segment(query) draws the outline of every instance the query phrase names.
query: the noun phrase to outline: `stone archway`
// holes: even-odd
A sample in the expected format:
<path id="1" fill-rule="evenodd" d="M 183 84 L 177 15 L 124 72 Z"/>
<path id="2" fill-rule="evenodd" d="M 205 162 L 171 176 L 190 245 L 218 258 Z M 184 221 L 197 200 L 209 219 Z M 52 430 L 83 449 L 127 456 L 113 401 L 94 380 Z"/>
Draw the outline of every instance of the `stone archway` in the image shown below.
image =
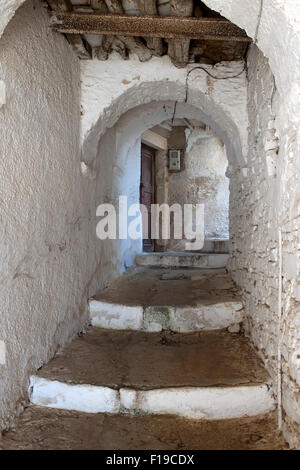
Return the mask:
<path id="1" fill-rule="evenodd" d="M 198 106 L 171 100 L 159 100 L 159 96 L 183 96 L 185 89 L 176 83 L 168 83 L 166 88 L 163 83 L 144 82 L 140 84 L 123 94 L 104 110 L 87 136 L 83 146 L 84 172 L 85 176 L 94 180 L 97 187 L 96 191 L 97 203 L 107 202 L 113 204 L 117 209 L 120 195 L 127 198 L 128 205 L 139 203 L 140 172 L 140 155 L 141 137 L 143 132 L 173 117 L 196 119 L 210 126 L 226 145 L 229 167 L 237 169 L 243 167 L 244 163 L 242 149 L 242 137 L 245 132 L 247 121 L 240 119 L 240 130 L 237 125 L 238 121 L 245 109 L 240 104 L 245 102 L 242 98 L 247 89 L 241 85 L 238 92 L 240 96 L 239 106 L 240 112 L 236 116 L 231 112 L 235 119 L 235 123 L 219 104 L 208 98 L 201 92 L 189 88 L 189 98 Z M 115 263 L 112 267 L 116 273 L 122 272 L 125 266 L 133 265 L 136 255 L 142 252 L 141 239 L 132 240 L 127 238 L 104 242 L 111 247 L 110 258 L 105 261 L 104 265 L 109 264 L 113 258 Z M 152 101 L 135 107 L 131 107 L 133 103 L 143 99 L 150 100 L 152 96 Z M 100 89 L 97 95 L 97 104 L 101 104 L 101 91 L 105 97 L 106 90 Z M 246 125 L 244 130 L 241 125 Z M 210 110 L 212 115 L 207 114 Z M 243 79 L 239 82 L 244 83 Z"/>
<path id="2" fill-rule="evenodd" d="M 227 145 L 229 160 L 233 166 L 242 167 L 246 166 L 247 152 L 247 98 L 246 75 L 243 70 L 243 62 L 222 63 L 214 68 L 214 73 L 222 77 L 228 77 L 228 80 L 216 80 L 213 84 L 204 71 L 198 70 L 191 74 L 187 84 L 186 70 L 176 69 L 167 57 L 162 59 L 153 59 L 145 64 L 135 61 L 126 62 L 112 61 L 105 63 L 96 61 L 83 64 L 82 69 L 82 107 L 83 111 L 82 128 L 83 161 L 87 162 L 94 159 L 99 139 L 108 128 L 112 127 L 123 114 L 133 108 L 153 102 L 168 101 L 176 102 L 176 114 L 192 113 L 211 126 Z M 144 127 L 141 132 L 150 127 L 151 117 L 145 113 L 145 127 L 142 119 L 138 124 Z M 174 111 L 174 105 L 167 112 L 168 118 L 172 118 Z M 187 91 L 188 85 L 188 102 L 185 103 Z M 154 126 L 156 121 L 152 119 Z"/>

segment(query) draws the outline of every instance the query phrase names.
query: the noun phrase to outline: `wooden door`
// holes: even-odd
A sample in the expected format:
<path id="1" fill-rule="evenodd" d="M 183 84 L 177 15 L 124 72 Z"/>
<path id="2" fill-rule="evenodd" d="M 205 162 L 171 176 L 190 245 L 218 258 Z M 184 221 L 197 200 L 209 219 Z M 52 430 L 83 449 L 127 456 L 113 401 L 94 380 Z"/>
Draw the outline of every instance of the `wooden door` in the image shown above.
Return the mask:
<path id="1" fill-rule="evenodd" d="M 140 195 L 140 203 L 147 207 L 147 214 L 143 214 L 142 218 L 143 222 L 143 227 L 145 227 L 146 217 L 148 221 L 148 229 L 146 233 L 144 233 L 143 244 L 143 251 L 153 251 L 154 247 L 153 239 L 152 241 L 151 236 L 151 206 L 154 202 L 154 164 L 155 150 L 148 146 L 142 143 L 141 154 L 141 172 Z"/>

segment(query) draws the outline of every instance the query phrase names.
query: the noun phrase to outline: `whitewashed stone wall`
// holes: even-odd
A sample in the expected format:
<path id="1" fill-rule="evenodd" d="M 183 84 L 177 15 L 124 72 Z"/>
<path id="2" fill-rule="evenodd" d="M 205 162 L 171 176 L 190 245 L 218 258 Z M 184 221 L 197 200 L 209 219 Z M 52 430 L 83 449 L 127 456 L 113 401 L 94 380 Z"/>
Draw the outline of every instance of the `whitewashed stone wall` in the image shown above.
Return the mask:
<path id="1" fill-rule="evenodd" d="M 278 174 L 281 184 L 279 199 L 280 199 L 279 216 L 282 235 L 283 302 L 281 327 L 282 347 L 282 369 L 283 375 L 282 398 L 284 413 L 284 433 L 293 447 L 300 449 L 300 316 L 300 183 L 300 110 L 299 103 L 300 93 L 295 89 L 294 100 L 297 105 L 295 111 L 290 117 L 292 121 L 288 130 L 284 121 L 284 114 L 278 122 L 281 132 L 279 143 L 278 166 Z"/>
<path id="2" fill-rule="evenodd" d="M 230 184 L 230 231 L 232 239 L 230 268 L 234 278 L 243 291 L 248 321 L 248 330 L 261 353 L 273 377 L 276 377 L 277 359 L 277 322 L 278 314 L 277 310 L 278 288 L 278 212 L 275 198 L 278 182 L 275 175 L 269 175 L 264 144 L 265 139 L 273 122 L 273 116 L 271 108 L 271 99 L 274 85 L 272 75 L 267 61 L 257 48 L 252 48 L 248 60 L 249 88 L 248 92 L 249 106 L 249 146 L 248 167 L 243 170 L 232 171 L 232 176 Z"/>
<path id="3" fill-rule="evenodd" d="M 249 152 L 247 168 L 239 171 L 233 171 L 230 186 L 231 196 L 230 229 L 232 240 L 230 268 L 234 279 L 241 288 L 248 322 L 246 328 L 265 363 L 276 385 L 277 384 L 278 366 L 278 346 L 282 352 L 283 372 L 282 397 L 285 434 L 292 446 L 300 447 L 300 412 L 299 399 L 300 369 L 299 354 L 300 336 L 299 323 L 300 319 L 299 294 L 299 203 L 295 203 L 299 194 L 296 182 L 299 178 L 299 160 L 295 153 L 287 153 L 283 141 L 279 110 L 282 97 L 276 91 L 274 79 L 267 60 L 256 47 L 251 46 L 248 59 Z M 279 292 L 279 229 L 283 230 L 283 320 L 279 326 L 278 296 Z M 284 170 L 287 158 L 291 167 L 290 186 L 287 185 L 287 176 Z M 281 348 L 281 336 L 284 341 Z"/>

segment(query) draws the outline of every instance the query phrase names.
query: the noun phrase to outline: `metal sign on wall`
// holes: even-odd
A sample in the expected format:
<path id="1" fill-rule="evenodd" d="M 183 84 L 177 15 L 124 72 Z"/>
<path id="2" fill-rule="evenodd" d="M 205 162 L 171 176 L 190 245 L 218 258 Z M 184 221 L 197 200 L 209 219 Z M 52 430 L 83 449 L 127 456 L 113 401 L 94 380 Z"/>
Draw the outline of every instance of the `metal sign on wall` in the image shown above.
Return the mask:
<path id="1" fill-rule="evenodd" d="M 169 170 L 172 171 L 180 171 L 181 169 L 181 150 L 169 150 Z"/>

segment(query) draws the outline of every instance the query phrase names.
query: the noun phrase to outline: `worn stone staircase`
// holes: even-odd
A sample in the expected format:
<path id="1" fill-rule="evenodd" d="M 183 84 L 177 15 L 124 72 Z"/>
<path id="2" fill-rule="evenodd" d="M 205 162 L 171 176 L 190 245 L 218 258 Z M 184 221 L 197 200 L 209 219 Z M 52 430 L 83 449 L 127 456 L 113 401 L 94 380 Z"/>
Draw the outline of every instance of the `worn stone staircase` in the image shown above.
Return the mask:
<path id="1" fill-rule="evenodd" d="M 137 266 L 145 267 L 168 268 L 178 269 L 179 268 L 220 268 L 225 267 L 229 257 L 228 253 L 191 253 L 169 252 L 154 252 L 152 253 L 144 253 L 136 256 L 136 262 Z"/>
<path id="2" fill-rule="evenodd" d="M 130 269 L 95 298 L 90 300 L 91 326 L 85 334 L 75 339 L 31 378 L 29 395 L 32 406 L 21 416 L 20 426 L 26 424 L 26 416 L 34 415 L 34 424 L 59 419 L 67 424 L 63 434 L 69 436 L 69 441 L 63 440 L 59 448 L 104 448 L 95 434 L 104 419 L 115 438 L 106 448 L 113 449 L 164 448 L 156 441 L 168 422 L 171 426 L 184 428 L 187 439 L 182 440 L 179 448 L 283 448 L 285 444 L 277 432 L 274 417 L 275 403 L 269 376 L 248 340 L 240 331 L 243 318 L 243 308 L 236 289 L 224 267 L 194 267 L 202 255 L 181 255 L 179 265 L 174 254 L 163 254 L 163 265 L 159 255 L 149 254 L 137 257 L 137 267 Z M 78 441 L 70 424 L 75 418 L 91 427 L 91 440 Z M 25 446 L 16 427 L 12 448 Z M 136 437 L 130 442 L 123 435 L 124 429 Z M 165 448 L 173 448 L 170 440 L 165 439 Z M 192 437 L 192 428 L 198 432 L 199 439 Z M 52 433 L 48 441 L 55 445 L 55 437 Z M 144 445 L 137 430 L 145 435 Z M 230 435 L 224 438 L 223 433 L 230 428 Z M 27 423 L 35 435 L 36 429 Z M 27 437 L 29 448 L 33 443 Z M 10 446 L 9 435 L 5 441 Z M 251 440 L 251 435 L 260 436 Z M 125 427 L 120 430 L 121 421 Z"/>

